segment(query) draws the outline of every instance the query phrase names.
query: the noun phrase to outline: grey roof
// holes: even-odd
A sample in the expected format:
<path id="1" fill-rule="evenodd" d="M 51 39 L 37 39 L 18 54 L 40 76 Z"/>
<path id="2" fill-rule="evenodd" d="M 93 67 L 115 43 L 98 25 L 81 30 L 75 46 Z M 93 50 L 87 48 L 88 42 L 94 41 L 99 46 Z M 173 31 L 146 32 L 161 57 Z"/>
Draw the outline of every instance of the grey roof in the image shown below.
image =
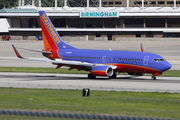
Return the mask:
<path id="1" fill-rule="evenodd" d="M 67 32 L 74 31 L 78 32 L 85 31 L 83 32 L 87 31 L 85 32 L 94 31 L 92 32 L 96 31 L 95 32 L 99 31 L 104 32 L 129 32 L 129 31 L 134 32 L 149 32 L 147 31 L 156 32 L 172 33 L 179 33 L 180 31 L 180 29 L 178 28 L 56 28 L 57 31 L 63 31 Z M 41 31 L 41 28 L 8 28 L 9 31 Z"/>
<path id="2" fill-rule="evenodd" d="M 145 8 L 139 7 L 128 7 L 130 8 L 122 7 L 83 7 L 56 7 L 58 8 L 52 7 L 33 7 L 35 8 L 29 7 L 24 8 L 14 9 L 1 9 L 0 12 L 0 16 L 12 16 L 10 17 L 17 16 L 34 16 L 38 17 L 39 16 L 38 11 L 42 10 L 46 11 L 46 12 L 48 16 L 54 16 L 73 17 L 78 17 L 80 16 L 80 12 L 92 12 L 97 11 L 95 12 L 102 11 L 114 11 L 118 12 L 120 17 L 126 16 L 135 17 L 160 17 L 164 16 L 169 17 L 180 17 L 180 7 L 172 8 L 174 7 L 143 7 Z M 15 13 L 17 14 L 14 14 Z"/>
<path id="3" fill-rule="evenodd" d="M 53 13 L 57 13 L 61 12 L 62 14 L 62 12 L 66 13 L 70 12 L 70 13 L 86 11 L 116 11 L 122 13 L 139 13 L 137 12 L 142 13 L 174 13 L 178 12 L 179 14 L 180 10 L 180 7 L 175 7 L 177 8 L 171 7 L 143 7 L 145 8 L 139 7 L 128 7 L 130 8 L 124 7 L 87 7 L 89 8 L 85 7 L 56 7 L 58 8 L 52 7 L 37 7 L 33 8 L 29 7 L 23 7 L 25 8 L 21 7 L 23 8 L 13 9 L 7 9 L 5 8 L 0 10 L 0 13 L 37 13 L 39 10 L 43 10 L 47 12 L 48 14 L 48 12 Z"/>
<path id="4" fill-rule="evenodd" d="M 8 9 L 4 8 L 0 10 L 0 13 L 37 13 L 37 10 L 35 9 Z"/>

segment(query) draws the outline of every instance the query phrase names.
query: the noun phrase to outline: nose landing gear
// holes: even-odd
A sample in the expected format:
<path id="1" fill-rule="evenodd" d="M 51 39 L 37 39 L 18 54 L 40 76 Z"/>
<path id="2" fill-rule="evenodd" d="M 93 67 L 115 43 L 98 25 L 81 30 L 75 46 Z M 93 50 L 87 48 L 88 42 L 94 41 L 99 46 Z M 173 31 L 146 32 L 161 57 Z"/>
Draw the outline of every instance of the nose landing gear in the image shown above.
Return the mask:
<path id="1" fill-rule="evenodd" d="M 95 79 L 97 77 L 93 75 L 94 74 L 89 73 L 88 75 L 88 79 Z"/>
<path id="2" fill-rule="evenodd" d="M 152 80 L 156 80 L 156 76 L 152 76 L 151 79 Z"/>

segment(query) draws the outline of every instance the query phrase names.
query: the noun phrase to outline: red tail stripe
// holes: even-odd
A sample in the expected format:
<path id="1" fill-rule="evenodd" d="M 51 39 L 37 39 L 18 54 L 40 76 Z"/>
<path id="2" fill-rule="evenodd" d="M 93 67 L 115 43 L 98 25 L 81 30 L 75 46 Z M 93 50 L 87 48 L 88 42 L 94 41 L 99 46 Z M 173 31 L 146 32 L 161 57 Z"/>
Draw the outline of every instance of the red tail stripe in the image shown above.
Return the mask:
<path id="1" fill-rule="evenodd" d="M 44 23 L 42 20 L 41 16 L 40 15 L 40 19 L 42 31 L 44 35 L 45 35 L 47 40 L 48 40 L 48 42 L 52 49 L 52 54 L 53 54 L 55 58 L 61 58 L 58 53 L 58 48 L 51 36 Z"/>

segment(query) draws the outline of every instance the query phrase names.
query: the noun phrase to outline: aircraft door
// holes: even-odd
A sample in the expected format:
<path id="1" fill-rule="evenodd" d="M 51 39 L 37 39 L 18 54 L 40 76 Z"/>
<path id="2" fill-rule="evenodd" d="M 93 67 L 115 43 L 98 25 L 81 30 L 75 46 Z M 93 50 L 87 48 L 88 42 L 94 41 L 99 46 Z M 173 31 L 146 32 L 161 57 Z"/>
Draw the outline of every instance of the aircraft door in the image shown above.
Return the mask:
<path id="1" fill-rule="evenodd" d="M 102 58 L 102 62 L 105 63 L 106 61 L 106 56 L 103 56 Z"/>
<path id="2" fill-rule="evenodd" d="M 143 66 L 148 66 L 148 62 L 149 56 L 145 56 L 144 59 L 143 64 L 145 65 Z"/>

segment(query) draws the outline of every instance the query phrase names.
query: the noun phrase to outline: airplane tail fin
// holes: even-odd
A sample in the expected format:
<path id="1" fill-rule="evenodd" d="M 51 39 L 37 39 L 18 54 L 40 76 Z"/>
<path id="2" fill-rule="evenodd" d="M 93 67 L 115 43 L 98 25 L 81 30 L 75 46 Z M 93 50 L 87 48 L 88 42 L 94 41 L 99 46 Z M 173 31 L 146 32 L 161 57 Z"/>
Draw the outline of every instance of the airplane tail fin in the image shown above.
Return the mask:
<path id="1" fill-rule="evenodd" d="M 146 52 L 144 47 L 142 43 L 140 44 L 141 50 L 141 52 Z"/>
<path id="2" fill-rule="evenodd" d="M 46 11 L 39 11 L 40 24 L 41 24 L 42 33 L 44 45 L 44 51 L 48 51 L 53 53 L 52 54 L 50 57 L 53 59 L 56 58 L 60 58 L 62 57 L 58 54 L 58 50 L 61 49 L 78 49 L 74 47 L 67 44 L 62 41 L 58 33 L 55 29 L 52 23 L 49 18 L 45 12 Z"/>

